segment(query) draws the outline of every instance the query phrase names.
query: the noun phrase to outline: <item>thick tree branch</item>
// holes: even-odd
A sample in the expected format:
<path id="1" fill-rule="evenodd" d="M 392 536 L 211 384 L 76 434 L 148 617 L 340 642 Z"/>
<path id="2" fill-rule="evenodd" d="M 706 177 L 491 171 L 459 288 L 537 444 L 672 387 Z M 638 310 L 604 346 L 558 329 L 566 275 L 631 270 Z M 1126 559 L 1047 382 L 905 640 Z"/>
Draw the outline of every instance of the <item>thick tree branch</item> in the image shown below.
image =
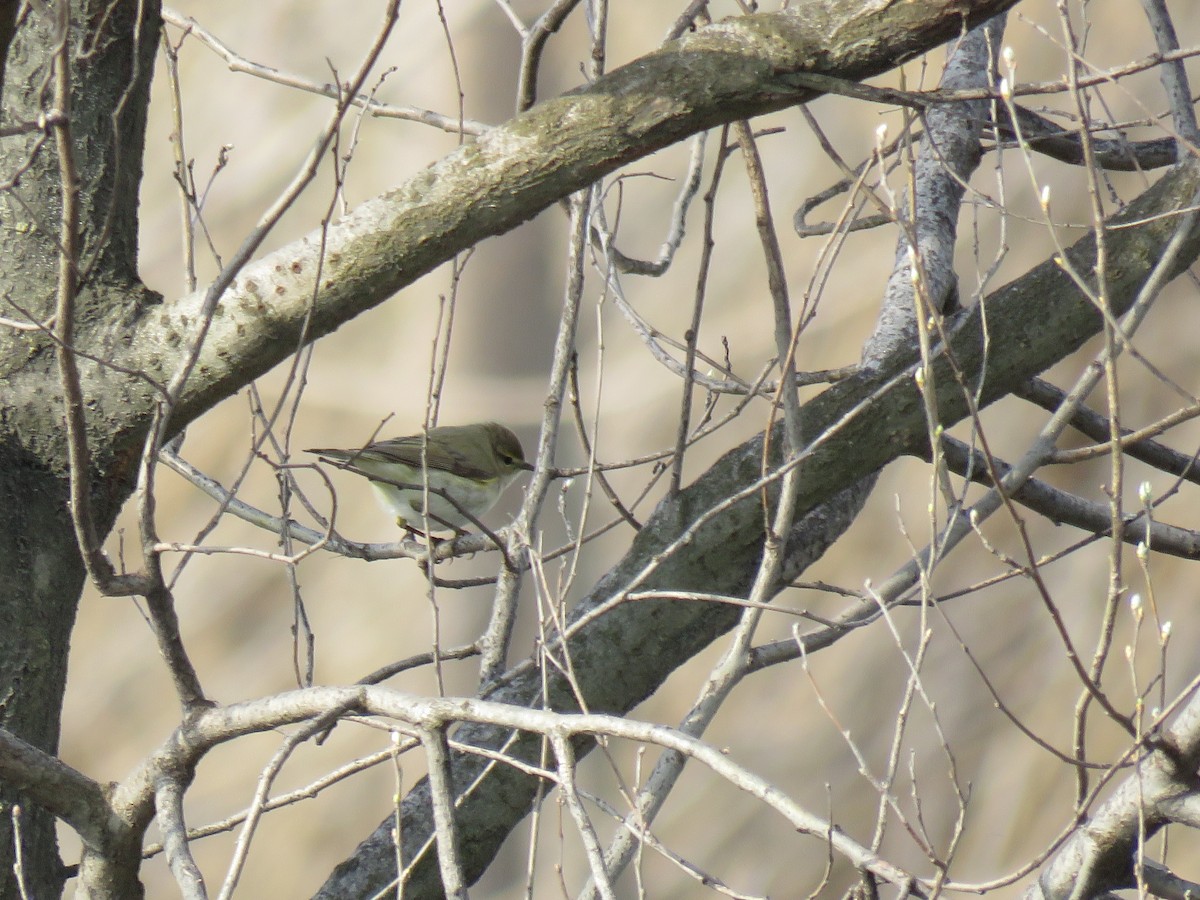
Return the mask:
<path id="1" fill-rule="evenodd" d="M 47 753 L 22 740 L 4 729 L 0 729 L 0 780 L 11 786 L 19 786 L 28 797 L 66 822 L 77 831 L 84 842 L 107 843 L 108 805 L 104 787 Z"/>
<path id="2" fill-rule="evenodd" d="M 625 556 L 574 609 L 567 647 L 575 675 L 591 711 L 625 712 L 651 693 L 673 669 L 734 623 L 737 612 L 725 606 L 663 601 L 625 603 L 622 597 L 632 590 L 697 590 L 743 596 L 760 557 L 764 537 L 761 508 L 757 501 L 762 450 L 761 437 L 731 451 L 691 486 L 658 506 Z M 953 325 L 949 348 L 938 347 L 932 363 L 941 423 L 947 427 L 967 414 L 968 402 L 951 369 L 950 354 L 984 406 L 1078 348 L 1101 328 L 1102 317 L 1056 260 L 1050 260 L 986 298 L 988 342 L 979 306 L 961 314 Z M 873 374 L 866 372 L 835 385 L 802 408 L 809 446 L 799 457 L 798 509 L 809 511 L 901 455 L 928 452 L 926 410 L 915 385 L 913 351 L 902 347 Z M 1200 163 L 1192 159 L 1171 172 L 1108 223 L 1109 293 L 1112 316 L 1127 311 L 1177 229 L 1177 212 L 1190 206 L 1200 190 Z M 458 783 L 472 783 L 471 791 L 460 799 L 464 828 L 465 865 L 476 874 L 508 830 L 527 813 L 534 786 L 517 772 L 493 770 L 475 782 L 484 767 L 475 759 L 458 757 Z M 394 863 L 394 848 L 387 834 L 378 831 L 328 880 L 319 897 L 356 896 L 387 884 L 387 865 Z M 550 696 L 541 696 L 543 673 L 528 663 L 515 669 L 489 697 L 511 704 L 575 708 L 570 686 L 548 677 Z M 429 834 L 427 787 L 420 786 L 405 800 L 405 854 L 423 846 Z M 417 870 L 405 896 L 436 895 L 436 862 L 431 858 Z M 1075 272 L 1093 272 L 1095 243 L 1090 235 L 1066 251 L 1070 266 Z M 457 741 L 495 748 L 505 744 L 509 734 L 471 726 L 456 734 Z M 1191 263 L 1200 251 L 1200 228 L 1186 233 L 1172 276 Z M 824 549 L 791 543 L 800 531 L 794 528 L 789 543 L 790 563 L 799 571 Z M 536 746 L 509 748 L 533 760 Z M 613 665 L 616 659 L 638 659 L 640 666 Z M 783 444 L 778 427 L 771 445 Z"/>
<path id="3" fill-rule="evenodd" d="M 1024 895 L 1029 900 L 1065 900 L 1072 897 L 1093 897 L 1105 892 L 1135 887 L 1135 850 L 1141 838 L 1149 839 L 1174 818 L 1180 804 L 1192 800 L 1195 789 L 1195 773 L 1200 760 L 1200 698 L 1194 682 L 1190 691 L 1183 694 L 1180 714 L 1156 743 L 1157 749 L 1141 753 L 1134 772 L 1057 851 L 1036 883 Z"/>
<path id="4" fill-rule="evenodd" d="M 314 340 L 378 304 L 468 246 L 515 227 L 559 199 L 630 162 L 715 125 L 814 99 L 818 91 L 789 84 L 786 75 L 812 71 L 855 81 L 882 72 L 1012 5 L 1015 0 L 925 0 L 867 7 L 859 3 L 807 4 L 797 10 L 743 17 L 703 28 L 568 95 L 547 101 L 482 136 L 387 194 L 361 205 L 321 236 L 316 233 L 246 268 L 223 297 L 189 385 L 173 415 L 178 428 L 293 353 L 303 335 Z M 193 328 L 204 297 L 198 293 L 147 310 L 115 341 L 110 322 L 102 323 L 111 361 L 162 382 L 168 376 Z M 151 385 L 126 382 L 115 392 L 110 369 L 94 364 L 81 372 L 98 412 L 120 441 L 139 442 L 154 402 Z M 18 377 L 13 382 L 17 397 L 32 397 L 40 381 Z"/>

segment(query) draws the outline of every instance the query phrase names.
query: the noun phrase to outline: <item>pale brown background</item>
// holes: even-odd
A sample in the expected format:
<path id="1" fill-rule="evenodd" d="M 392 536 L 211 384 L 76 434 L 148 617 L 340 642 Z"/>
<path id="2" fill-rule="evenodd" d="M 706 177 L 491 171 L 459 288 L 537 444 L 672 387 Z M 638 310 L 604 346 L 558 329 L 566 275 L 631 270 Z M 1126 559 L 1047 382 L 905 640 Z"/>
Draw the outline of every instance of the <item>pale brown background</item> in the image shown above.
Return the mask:
<path id="1" fill-rule="evenodd" d="M 564 278 L 564 215 L 554 208 L 512 234 L 483 243 L 469 260 L 461 289 L 442 422 L 502 419 L 533 447 Z M 1046 844 L 1068 820 L 1071 776 L 1000 716 L 956 641 L 935 621 L 936 638 L 923 670 L 971 807 L 954 874 L 957 879 L 992 879 Z M 181 53 L 187 151 L 203 183 L 221 145 L 232 146 L 230 163 L 212 186 L 204 217 L 226 257 L 294 173 L 329 111 L 330 101 L 234 73 L 194 40 Z M 451 287 L 443 269 L 316 345 L 291 447 L 359 445 L 387 416 L 386 435 L 411 431 L 421 422 L 439 296 Z M 65 713 L 63 758 L 98 779 L 120 779 L 178 723 L 178 709 L 148 629 L 132 602 L 87 597 L 77 627 Z M 877 800 L 797 663 L 745 682 L 707 736 L 745 765 L 867 841 Z M 185 636 L 209 695 L 227 703 L 292 688 L 292 591 L 283 566 L 224 554 L 191 560 L 175 591 Z M 363 563 L 321 553 L 299 566 L 300 589 L 316 635 L 317 683 L 344 684 L 391 660 L 428 649 L 434 627 L 424 582 L 410 561 Z M 739 890 L 789 898 L 814 889 L 825 849 L 705 773 L 690 770 L 654 829 L 671 847 Z M 1018 581 L 951 604 L 948 611 L 1013 711 L 1047 740 L 1067 750 L 1077 686 L 1031 586 Z M 383 766 L 260 826 L 240 896 L 305 897 L 390 808 L 395 775 Z M 247 58 L 322 82 L 354 70 L 378 22 L 378 3 L 178 3 Z M 593 409 L 599 327 L 604 339 L 599 456 L 610 461 L 670 445 L 679 402 L 678 382 L 652 360 L 592 280 L 578 341 L 587 407 Z M 750 378 L 773 353 L 763 269 L 737 157 L 720 196 L 715 268 L 700 342 L 717 356 L 727 335 L 739 374 Z M 883 626 L 877 625 L 813 659 L 812 679 L 877 774 L 884 768 L 907 668 Z M 928 537 L 929 472 L 918 462 L 903 461 L 886 470 L 858 523 L 808 575 L 851 587 L 883 579 Z M 893 259 L 893 229 L 851 236 L 798 355 L 804 370 L 856 362 Z M 839 177 L 794 110 L 754 123 L 787 130 L 761 141 L 794 297 L 805 291 L 823 239 L 797 239 L 788 225 L 797 202 Z M 447 4 L 470 117 L 493 123 L 511 115 L 519 42 L 498 7 L 482 1 Z M 142 276 L 167 297 L 182 293 L 178 197 L 171 178 L 167 81 L 156 78 L 143 190 Z M 450 56 L 432 3 L 407 3 L 383 65 L 396 67 L 379 91 L 381 100 L 455 112 Z M 410 122 L 363 120 L 346 191 L 352 205 L 389 188 L 455 147 L 457 138 Z M 280 738 L 270 734 L 213 752 L 201 767 L 187 810 L 192 826 L 241 810 Z M 1180 284 L 1154 314 L 1138 345 L 1183 386 L 1197 387 L 1194 338 L 1200 329 L 1194 286 Z M 691 315 L 701 207 L 689 216 L 690 238 L 666 278 L 625 280 L 631 300 L 656 326 L 678 338 Z M 226 483 L 241 469 L 251 440 L 248 402 L 243 394 L 214 410 L 190 429 L 183 455 Z M 1049 567 L 1044 574 L 1083 651 L 1089 653 L 1108 576 L 1102 550 Z M 1169 681 L 1175 687 L 1197 672 L 1194 574 L 1185 565 L 1154 559 L 1156 598 L 1174 626 Z M 1062 71 L 1061 32 L 1050 3 L 1028 3 L 1008 25 L 1022 80 L 1056 79 Z M 1134 0 L 1090 3 L 1089 59 L 1106 65 L 1148 54 L 1153 46 Z M 926 710 L 919 707 L 908 730 L 925 823 L 942 842 L 953 818 L 944 762 Z M 675 184 L 641 177 L 627 183 L 620 242 L 627 254 L 654 255 L 662 239 Z M 898 112 L 827 97 L 811 107 L 830 137 L 852 164 L 869 152 L 879 123 L 900 127 Z M 611 14 L 610 67 L 653 49 L 682 4 L 615 2 Z M 357 753 L 386 746 L 386 734 L 343 725 L 326 746 L 302 751 L 280 780 L 279 790 L 298 787 Z M 159 476 L 162 537 L 188 542 L 213 512 L 213 502 L 164 468 Z M 362 482 L 335 472 L 342 532 L 367 541 L 396 535 Z M 469 642 L 487 619 L 488 590 L 438 593 L 443 645 Z M 582 30 L 575 19 L 549 46 L 540 94 L 547 97 L 581 82 Z M 686 710 L 716 649 L 677 674 L 636 716 L 673 725 Z M 1038 158 L 1035 177 L 1052 183 L 1055 221 L 1087 222 L 1086 182 L 1080 172 Z M 1043 420 L 1024 405 L 1007 401 L 985 417 L 996 452 L 1013 459 Z M 1042 225 L 1010 218 L 1001 284 L 1053 252 Z M 1127 422 L 1137 425 L 1170 411 L 1177 399 L 1127 363 L 1123 391 Z M 964 242 L 958 270 L 968 297 L 999 242 L 995 212 L 965 208 L 962 225 L 981 229 L 979 261 Z M 327 170 L 268 240 L 268 250 L 308 233 L 325 213 L 331 189 Z M 1140 118 L 1163 107 L 1154 74 L 1146 74 L 1107 94 L 1117 118 Z M 957 587 L 1000 568 L 975 541 L 938 571 L 935 589 Z M 686 466 L 689 477 L 764 422 L 761 405 L 696 449 Z M 521 833 L 476 896 L 519 896 L 527 835 Z M 1004 199 L 1023 216 L 1038 219 L 1035 189 L 1021 157 L 1004 155 Z M 626 528 L 588 552 L 567 601 L 585 591 L 629 541 Z M 704 890 L 660 862 L 646 864 L 650 897 L 696 897 Z M 1105 461 L 1052 474 L 1058 483 L 1099 499 Z M 272 537 L 228 518 L 209 542 L 275 549 Z M 224 872 L 231 841 L 220 836 L 194 847 L 212 888 Z M 686 149 L 674 148 L 630 168 L 634 172 L 681 176 Z M 548 826 L 536 896 L 555 894 L 556 825 Z M 270 508 L 277 500 L 270 470 L 258 464 L 242 496 Z M 1080 537 L 1029 516 L 1035 546 L 1046 550 Z M 145 866 L 149 897 L 172 896 L 174 887 L 160 858 Z M 909 87 L 935 82 L 942 55 L 906 67 Z M 893 824 L 884 851 L 919 869 L 911 844 Z M 1159 515 L 1195 527 L 1194 503 L 1186 491 Z M 829 614 L 838 601 L 806 590 L 781 601 Z M 447 691 L 470 692 L 473 668 L 447 667 Z M 997 198 L 996 155 L 989 155 L 974 183 Z M 527 581 L 523 629 L 515 653 L 529 651 L 534 600 Z M 999 547 L 1018 552 L 1012 527 L 998 520 L 988 532 Z M 573 834 L 562 851 L 572 887 L 582 870 Z M 276 403 L 284 378 L 276 372 L 259 383 L 265 403 Z M 477 558 L 446 568 L 454 576 L 487 571 L 491 560 Z M 794 620 L 767 617 L 763 637 L 784 635 Z M 400 684 L 405 690 L 433 692 L 433 678 L 423 673 Z M 562 538 L 553 510 L 543 517 L 548 548 Z M 561 463 L 579 459 L 572 431 L 565 427 Z M 1185 427 L 1171 441 L 1191 453 L 1200 434 Z M 1128 703 L 1128 680 L 1113 666 L 1112 693 Z M 914 646 L 915 616 L 897 615 L 908 648 Z M 1146 592 L 1129 551 L 1126 572 L 1131 589 Z M 490 520 L 499 525 L 518 502 L 516 489 Z M 581 484 L 567 489 L 567 509 L 578 515 Z M 1120 176 L 1125 197 L 1139 190 L 1141 176 Z M 596 760 L 588 761 L 593 783 L 612 784 Z M 414 758 L 402 773 L 405 788 L 421 774 Z M 1185 47 L 1200 29 L 1179 16 Z M 1129 615 L 1122 613 L 1117 646 L 1129 640 Z M 910 788 L 904 776 L 896 792 L 911 812 Z M 1145 642 L 1143 674 L 1153 670 L 1152 645 Z M 1165 476 L 1149 476 L 1156 493 L 1170 486 Z M 1144 476 L 1132 466 L 1128 499 Z M 1067 384 L 1078 366 L 1063 366 L 1058 382 Z M 841 207 L 834 201 L 816 215 L 830 219 Z M 325 503 L 317 477 L 303 481 Z M 597 502 L 592 525 L 610 515 Z M 516 4 L 528 21 L 540 8 Z M 202 281 L 216 270 L 203 255 Z"/>

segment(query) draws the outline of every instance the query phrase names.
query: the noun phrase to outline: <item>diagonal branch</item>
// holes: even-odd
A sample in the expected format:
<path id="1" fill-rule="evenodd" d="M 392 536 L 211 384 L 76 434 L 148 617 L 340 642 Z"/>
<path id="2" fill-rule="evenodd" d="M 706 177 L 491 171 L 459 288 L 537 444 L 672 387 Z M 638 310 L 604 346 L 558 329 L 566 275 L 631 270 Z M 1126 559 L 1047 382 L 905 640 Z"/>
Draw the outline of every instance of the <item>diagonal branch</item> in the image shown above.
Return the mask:
<path id="1" fill-rule="evenodd" d="M 760 504 L 762 436 L 730 451 L 693 484 L 659 506 L 634 541 L 629 552 L 574 609 L 568 639 L 574 674 L 590 711 L 625 712 L 653 692 L 676 667 L 734 624 L 738 612 L 724 605 L 623 600 L 633 589 L 699 590 L 743 597 L 758 566 L 764 539 Z M 1101 329 L 1103 318 L 1061 264 L 1052 258 L 986 299 L 988 342 L 979 306 L 959 315 L 952 325 L 948 347 L 938 346 L 931 362 L 941 423 L 947 427 L 967 415 L 968 403 L 951 370 L 951 354 L 966 383 L 977 385 L 979 406 L 989 404 L 1078 348 Z M 768 481 L 775 485 L 792 464 L 800 466 L 798 513 L 810 511 L 901 455 L 928 453 L 926 410 L 913 379 L 917 366 L 912 349 L 899 348 L 876 368 L 841 382 L 803 406 L 807 448 L 788 466 L 774 470 Z M 1200 186 L 1200 162 L 1191 160 L 1172 171 L 1107 223 L 1110 314 L 1119 316 L 1129 308 L 1177 230 L 1179 213 L 1193 203 Z M 534 783 L 513 770 L 491 769 L 476 759 L 456 756 L 456 783 L 472 785 L 459 799 L 468 877 L 477 874 L 508 830 L 527 813 Z M 318 897 L 355 896 L 394 877 L 394 847 L 386 831 L 377 831 L 335 872 Z M 528 663 L 514 668 L 489 698 L 507 703 L 569 709 L 577 703 L 568 685 Z M 427 785 L 420 785 L 405 799 L 404 855 L 424 845 L 431 833 Z M 790 533 L 781 586 L 824 550 L 796 540 L 799 526 Z M 495 748 L 510 740 L 508 731 L 471 725 L 456 733 L 456 741 Z M 429 857 L 417 865 L 405 896 L 436 894 L 437 863 Z M 1065 251 L 1070 271 L 1092 274 L 1096 253 L 1091 235 Z M 1179 254 L 1168 275 L 1173 278 L 1200 254 L 1200 229 L 1193 224 L 1183 235 Z M 537 745 L 518 742 L 509 751 L 536 760 Z M 638 664 L 613 668 L 613 659 L 638 660 Z M 782 432 L 777 425 L 771 444 L 782 447 Z"/>
<path id="2" fill-rule="evenodd" d="M 107 829 L 111 827 L 108 801 L 104 787 L 53 756 L 22 740 L 6 729 L 0 728 L 0 781 L 9 785 L 19 785 L 28 797 L 66 822 L 77 832 L 85 843 L 106 843 L 108 839 Z"/>
<path id="3" fill-rule="evenodd" d="M 903 4 L 812 4 L 798 10 L 748 16 L 700 29 L 571 93 L 539 104 L 422 171 L 390 193 L 363 204 L 319 235 L 313 234 L 247 267 L 221 298 L 221 307 L 172 421 L 176 430 L 291 354 L 302 338 L 314 340 L 383 301 L 470 245 L 512 229 L 551 204 L 628 163 L 713 126 L 812 100 L 820 91 L 787 82 L 787 75 L 812 71 L 855 81 L 882 72 L 1012 5 L 1015 0 L 917 0 Z M 178 342 L 198 316 L 205 298 L 200 292 L 141 311 L 119 339 L 106 331 L 103 343 L 114 348 L 110 361 L 165 381 L 178 359 Z M 120 411 L 106 409 L 105 367 L 92 365 L 81 373 L 88 398 L 97 398 L 99 410 L 131 425 L 127 441 L 136 442 L 154 404 L 148 387 L 136 384 L 120 397 Z M 32 391 L 33 385 L 13 385 L 18 391 Z"/>

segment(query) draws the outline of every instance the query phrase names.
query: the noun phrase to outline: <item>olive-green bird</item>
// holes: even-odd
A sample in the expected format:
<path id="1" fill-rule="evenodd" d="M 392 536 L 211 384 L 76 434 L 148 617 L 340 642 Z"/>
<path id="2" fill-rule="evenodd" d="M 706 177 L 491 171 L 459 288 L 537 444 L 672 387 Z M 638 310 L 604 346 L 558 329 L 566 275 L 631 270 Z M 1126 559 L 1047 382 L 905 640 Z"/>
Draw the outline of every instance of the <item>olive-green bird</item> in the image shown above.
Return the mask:
<path id="1" fill-rule="evenodd" d="M 493 422 L 456 426 L 440 426 L 429 429 L 424 442 L 421 433 L 373 443 L 360 449 L 313 449 L 306 451 L 369 479 L 383 507 L 396 517 L 397 524 L 409 530 L 424 530 L 427 517 L 430 530 L 462 531 L 494 506 L 502 494 L 520 472 L 532 470 L 517 436 L 509 429 Z M 426 480 L 428 484 L 428 517 L 423 508 Z M 422 476 L 422 462 L 427 476 Z"/>

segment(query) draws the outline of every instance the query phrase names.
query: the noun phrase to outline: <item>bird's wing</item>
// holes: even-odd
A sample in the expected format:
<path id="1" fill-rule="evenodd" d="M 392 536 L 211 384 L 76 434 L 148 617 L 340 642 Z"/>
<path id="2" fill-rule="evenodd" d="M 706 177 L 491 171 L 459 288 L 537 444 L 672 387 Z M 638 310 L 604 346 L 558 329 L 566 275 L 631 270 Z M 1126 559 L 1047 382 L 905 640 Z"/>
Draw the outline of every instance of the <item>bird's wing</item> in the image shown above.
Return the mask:
<path id="1" fill-rule="evenodd" d="M 358 458 L 386 462 L 400 462 L 419 469 L 422 462 L 422 443 L 419 435 L 398 438 L 375 443 L 364 449 Z M 444 471 L 476 480 L 488 480 L 495 474 L 467 462 L 461 454 L 446 447 L 443 442 L 429 440 L 425 454 L 425 463 L 431 469 Z"/>

